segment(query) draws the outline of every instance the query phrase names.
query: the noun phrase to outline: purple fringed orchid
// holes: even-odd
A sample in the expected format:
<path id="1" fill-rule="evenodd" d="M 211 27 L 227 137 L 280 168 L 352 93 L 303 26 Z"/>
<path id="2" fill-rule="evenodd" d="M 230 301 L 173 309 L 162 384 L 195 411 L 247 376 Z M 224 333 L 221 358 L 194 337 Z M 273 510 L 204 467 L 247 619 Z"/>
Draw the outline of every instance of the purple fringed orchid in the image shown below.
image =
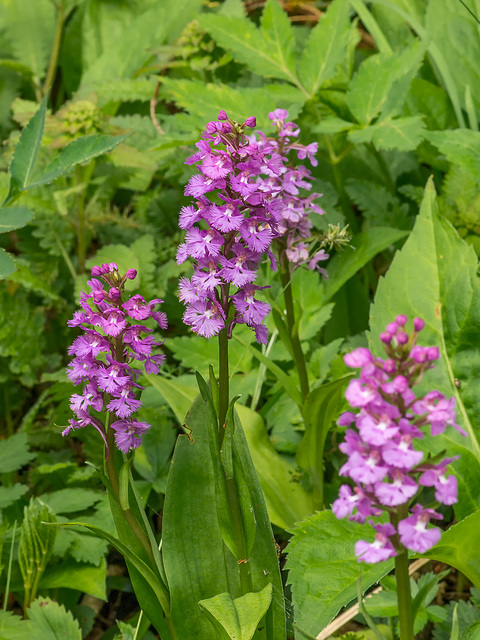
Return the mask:
<path id="1" fill-rule="evenodd" d="M 263 322 L 270 309 L 267 303 L 259 301 L 254 295 L 263 288 L 254 285 L 261 260 L 268 255 L 272 269 L 276 269 L 276 260 L 271 250 L 272 240 L 284 235 L 291 260 L 297 263 L 308 261 L 308 254 L 298 242 L 299 237 L 306 238 L 310 233 L 309 210 L 324 213 L 311 202 L 318 194 L 302 200 L 300 188 L 310 189 L 310 172 L 302 166 L 295 170 L 287 165 L 287 153 L 294 148 L 302 159 L 308 156 L 314 164 L 315 143 L 306 147 L 290 140 L 298 135 L 299 130 L 293 123 L 285 122 L 288 112 L 278 109 L 268 116 L 277 126 L 278 139 L 268 138 L 262 133 L 247 136 L 244 129 L 256 127 L 256 120 L 252 115 L 240 124 L 229 118 L 224 110 L 220 111 L 217 121 L 209 122 L 197 146 L 197 152 L 187 159 L 186 164 L 196 164 L 199 172 L 191 178 L 184 191 L 195 199 L 194 205 L 183 206 L 180 213 L 179 226 L 186 231 L 185 242 L 178 247 L 177 260 L 179 264 L 190 258 L 194 261 L 194 272 L 191 278 L 182 278 L 179 286 L 180 298 L 185 304 L 184 322 L 200 335 L 211 338 L 226 327 L 230 337 L 235 324 L 244 323 L 254 330 L 258 342 L 267 343 L 268 334 Z M 313 265 L 329 256 L 322 252 L 313 258 Z"/>
<path id="2" fill-rule="evenodd" d="M 395 556 L 402 547 L 421 553 L 435 545 L 441 537 L 440 529 L 427 527 L 431 519 L 442 519 L 441 514 L 416 502 L 422 487 L 434 487 L 436 500 L 443 505 L 453 505 L 457 500 L 457 479 L 447 475 L 447 466 L 458 458 L 448 458 L 438 463 L 423 461 L 424 453 L 415 449 L 414 443 L 423 437 L 422 429 L 429 426 L 432 436 L 443 432 L 447 427 L 452 427 L 467 435 L 455 422 L 455 399 L 447 399 L 438 391 L 432 391 L 418 398 L 412 389 L 440 357 L 438 347 L 423 347 L 417 344 L 418 333 L 425 327 L 420 317 L 413 320 L 414 330 L 410 335 L 405 331 L 407 316 L 399 315 L 380 336 L 385 348 L 387 359 L 375 358 L 367 348 L 358 348 L 344 357 L 347 366 L 361 369 L 360 377 L 350 382 L 345 394 L 349 403 L 357 412 L 345 412 L 338 420 L 338 425 L 350 427 L 339 449 L 349 457 L 338 473 L 350 478 L 356 485 L 353 490 L 347 485 L 342 485 L 339 497 L 331 508 L 339 519 L 348 516 L 350 520 L 363 523 L 387 510 L 390 515 L 391 524 L 376 524 L 369 520 L 376 532 L 375 542 L 357 541 L 355 549 L 358 560 L 373 563 Z"/>
<path id="3" fill-rule="evenodd" d="M 115 441 L 118 449 L 125 453 L 140 446 L 143 434 L 150 426 L 146 423 L 137 421 L 131 417 L 142 405 L 136 394 L 143 389 L 136 381 L 142 371 L 131 366 L 135 363 L 147 373 L 157 373 L 165 358 L 163 354 L 153 353 L 154 349 L 163 344 L 150 335 L 142 336 L 153 331 L 142 324 L 147 318 L 153 318 L 161 329 L 167 329 L 166 314 L 154 310 L 163 300 L 155 299 L 147 303 L 140 294 L 123 301 L 124 285 L 127 279 L 134 280 L 137 271 L 131 269 L 121 278 L 116 264 L 110 263 L 92 269 L 92 279 L 88 282 L 90 293 L 82 292 L 80 299 L 81 311 L 77 311 L 68 323 L 70 327 L 82 327 L 84 333 L 75 339 L 68 352 L 73 357 L 68 370 L 68 377 L 76 385 L 84 384 L 82 393 L 72 395 L 70 405 L 76 416 L 61 434 L 65 436 L 75 429 L 91 425 L 97 429 L 106 443 L 106 429 L 98 414 L 105 410 L 114 416 L 109 425 L 115 432 Z"/>

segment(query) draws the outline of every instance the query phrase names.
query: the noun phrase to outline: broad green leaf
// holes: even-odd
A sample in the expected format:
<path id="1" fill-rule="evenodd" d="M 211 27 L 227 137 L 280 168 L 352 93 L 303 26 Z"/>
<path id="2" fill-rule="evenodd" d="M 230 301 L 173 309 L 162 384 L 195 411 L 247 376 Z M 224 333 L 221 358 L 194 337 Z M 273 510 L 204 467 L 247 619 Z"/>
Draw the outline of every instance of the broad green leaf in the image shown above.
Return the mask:
<path id="1" fill-rule="evenodd" d="M 66 610 L 64 606 L 57 603 L 49 598 L 37 598 L 31 605 L 28 611 L 28 616 L 35 629 L 35 637 L 39 640 L 82 640 L 82 633 L 78 622 L 74 618 L 71 612 Z"/>
<path id="2" fill-rule="evenodd" d="M 435 146 L 444 154 L 449 162 L 456 165 L 462 165 L 474 176 L 477 181 L 480 181 L 480 132 L 473 131 L 468 129 L 455 129 L 457 130 L 437 131 L 424 132 L 424 137 Z"/>
<path id="3" fill-rule="evenodd" d="M 35 458 L 36 454 L 29 451 L 27 438 L 27 434 L 22 431 L 1 442 L 0 453 L 0 473 L 6 473 L 17 470 L 29 463 Z"/>
<path id="4" fill-rule="evenodd" d="M 48 493 L 42 494 L 42 501 L 50 507 L 56 514 L 71 513 L 85 510 L 103 499 L 103 493 L 94 490 L 82 488 L 65 488 L 52 493 Z"/>
<path id="5" fill-rule="evenodd" d="M 338 416 L 340 403 L 344 389 L 351 376 L 348 376 L 323 385 L 312 390 L 307 396 L 303 409 L 303 414 L 305 422 L 305 433 L 296 453 L 296 461 L 309 478 L 310 484 L 313 488 L 314 502 L 314 509 L 320 509 L 324 508 L 323 483 L 323 469 L 324 447 L 327 434 L 333 422 Z"/>
<path id="6" fill-rule="evenodd" d="M 0 233 L 4 233 L 13 230 L 21 228 L 28 224 L 34 215 L 34 212 L 26 207 L 10 207 L 6 208 L 0 208 Z"/>
<path id="7" fill-rule="evenodd" d="M 12 255 L 8 253 L 2 248 L 0 248 L 0 279 L 4 279 L 14 273 L 16 268 L 14 259 Z"/>
<path id="8" fill-rule="evenodd" d="M 223 543 L 221 531 L 217 518 L 217 497 L 215 489 L 214 468 L 208 434 L 207 424 L 211 419 L 211 404 L 198 396 L 187 416 L 187 426 L 191 435 L 178 437 L 168 481 L 163 518 L 163 547 L 165 568 L 171 592 L 172 618 L 179 637 L 211 637 L 211 624 L 199 610 L 192 607 L 191 603 L 210 598 L 219 593 L 229 592 L 234 599 L 241 595 L 238 568 L 235 558 Z M 235 446 L 253 502 L 254 513 L 257 524 L 257 534 L 249 559 L 254 590 L 259 591 L 272 582 L 274 590 L 274 601 L 272 605 L 272 617 L 275 633 L 274 638 L 284 638 L 284 619 L 282 590 L 272 535 L 263 498 L 248 451 L 242 429 L 237 426 L 235 436 Z"/>
<path id="9" fill-rule="evenodd" d="M 259 414 L 244 406 L 237 403 L 236 408 L 239 415 L 252 457 L 266 501 L 270 521 L 281 528 L 286 529 L 292 526 L 297 522 L 302 520 L 313 512 L 312 496 L 305 491 L 299 482 L 294 481 L 295 467 L 276 452 L 270 441 L 263 419 Z M 183 424 L 189 408 L 197 394 L 196 387 L 158 376 L 146 375 L 147 379 L 162 395 L 174 412 L 179 423 Z"/>
<path id="10" fill-rule="evenodd" d="M 13 201 L 17 196 L 29 186 L 32 176 L 41 142 L 44 128 L 48 97 L 48 93 L 44 98 L 39 108 L 23 130 L 14 151 L 13 158 L 10 167 L 11 178 L 9 192 L 5 201 L 4 206 Z"/>
<path id="11" fill-rule="evenodd" d="M 192 124 L 199 129 L 204 129 L 206 122 L 216 118 L 220 109 L 224 109 L 232 119 L 242 122 L 250 115 L 256 115 L 258 128 L 270 128 L 272 124 L 268 117 L 268 113 L 278 107 L 288 108 L 290 118 L 294 118 L 298 115 L 305 99 L 302 93 L 296 88 L 286 84 L 278 84 L 266 85 L 260 88 L 238 88 L 217 82 L 213 84 L 190 80 L 180 80 L 164 77 L 162 83 L 178 104 L 191 114 Z"/>
<path id="12" fill-rule="evenodd" d="M 480 557 L 478 553 L 478 533 L 480 525 L 480 510 L 478 510 L 452 526 L 446 531 L 442 535 L 440 542 L 431 549 L 422 555 L 422 557 L 427 557 L 447 564 L 455 568 L 466 576 L 473 583 L 475 587 L 480 588 Z"/>
<path id="13" fill-rule="evenodd" d="M 272 598 L 272 585 L 268 584 L 265 588 L 256 593 L 251 592 L 234 600 L 229 593 L 221 593 L 209 599 L 202 600 L 198 603 L 205 611 L 208 617 L 216 629 L 224 632 L 230 640 L 251 640 L 260 621 L 269 608 Z"/>
<path id="14" fill-rule="evenodd" d="M 26 485 L 22 484 L 17 484 L 10 486 L 6 487 L 0 486 L 0 509 L 4 509 L 12 504 L 21 498 L 30 488 Z"/>
<path id="15" fill-rule="evenodd" d="M 262 17 L 261 28 L 257 28 L 251 20 L 247 19 L 230 18 L 222 15 L 205 14 L 199 17 L 200 26 L 207 31 L 218 44 L 227 51 L 239 62 L 244 64 L 252 71 L 258 75 L 286 80 L 299 87 L 294 64 L 294 50 L 293 33 L 287 17 L 284 11 L 276 0 L 267 0 Z"/>
<path id="16" fill-rule="evenodd" d="M 335 0 L 329 4 L 328 9 L 316 26 L 312 29 L 308 39 L 299 64 L 299 75 L 305 89 L 308 93 L 312 98 L 322 86 L 335 75 L 338 66 L 345 58 L 351 31 L 354 27 L 349 18 L 347 0 Z"/>
<path id="17" fill-rule="evenodd" d="M 28 185 L 28 188 L 32 188 L 52 182 L 58 178 L 69 173 L 76 165 L 85 163 L 112 150 L 125 139 L 124 135 L 115 137 L 95 134 L 97 135 L 86 136 L 73 141 L 68 146 L 64 148 L 51 164 L 47 168 L 44 173 Z"/>
<path id="18" fill-rule="evenodd" d="M 413 117 L 397 118 L 384 120 L 362 129 L 351 129 L 348 135 L 350 141 L 356 144 L 367 143 L 372 142 L 378 150 L 385 150 L 396 149 L 399 151 L 412 151 L 423 141 L 425 126 L 421 116 L 411 116 Z"/>
<path id="19" fill-rule="evenodd" d="M 359 234 L 354 237 L 351 243 L 353 248 L 347 248 L 336 256 L 330 261 L 328 269 L 329 277 L 324 286 L 324 291 L 323 304 L 329 301 L 351 277 L 371 260 L 374 256 L 405 237 L 408 233 L 408 231 L 383 227 L 373 227 L 367 231 Z"/>
<path id="20" fill-rule="evenodd" d="M 456 123 L 455 114 L 452 107 L 447 93 L 443 88 L 422 78 L 414 78 L 411 84 L 409 93 L 407 97 L 406 107 L 410 113 L 405 115 L 415 115 L 422 114 L 428 129 L 435 130 L 443 130 L 456 127 Z"/>
<path id="21" fill-rule="evenodd" d="M 81 591 L 105 601 L 107 600 L 106 584 L 107 570 L 105 558 L 102 558 L 99 565 L 80 563 L 72 558 L 63 559 L 59 564 L 48 566 L 40 580 L 40 589 L 50 589 L 65 588 Z"/>
<path id="22" fill-rule="evenodd" d="M 370 57 L 361 64 L 351 83 L 347 96 L 347 105 L 359 123 L 366 125 L 370 124 L 379 115 L 379 120 L 383 120 L 400 112 L 406 98 L 410 84 L 420 65 L 424 52 L 423 48 L 418 42 L 399 54 L 377 54 Z"/>
<path id="23" fill-rule="evenodd" d="M 445 432 L 434 437 L 428 436 L 422 440 L 421 447 L 435 455 L 445 449 L 447 456 L 462 456 L 451 466 L 459 481 L 459 501 L 455 507 L 457 518 L 462 518 L 479 508 L 480 490 L 480 453 L 479 436 L 480 396 L 476 372 L 480 366 L 480 356 L 476 346 L 480 339 L 480 284 L 477 273 L 478 261 L 473 248 L 462 240 L 449 222 L 438 216 L 433 181 L 427 183 L 423 202 L 414 228 L 403 248 L 397 254 L 385 278 L 380 280 L 370 318 L 370 341 L 375 352 L 380 355 L 383 351 L 378 337 L 388 323 L 399 314 L 422 317 L 427 325 L 420 335 L 420 344 L 435 345 L 440 349 L 441 358 L 432 370 L 426 373 L 419 388 L 423 392 L 435 389 L 456 400 L 457 422 L 469 433 L 466 438 L 451 426 Z"/>
<path id="24" fill-rule="evenodd" d="M 330 510 L 317 513 L 296 526 L 292 531 L 293 535 L 287 548 L 288 553 L 286 568 L 290 571 L 288 580 L 292 587 L 292 598 L 295 611 L 294 625 L 300 631 L 316 637 L 335 616 L 340 609 L 356 599 L 358 579 L 361 571 L 362 585 L 362 593 L 377 582 L 393 568 L 393 560 L 371 565 L 359 564 L 354 552 L 355 542 L 360 539 L 372 541 L 375 533 L 371 525 L 363 525 L 344 519 L 338 520 Z"/>

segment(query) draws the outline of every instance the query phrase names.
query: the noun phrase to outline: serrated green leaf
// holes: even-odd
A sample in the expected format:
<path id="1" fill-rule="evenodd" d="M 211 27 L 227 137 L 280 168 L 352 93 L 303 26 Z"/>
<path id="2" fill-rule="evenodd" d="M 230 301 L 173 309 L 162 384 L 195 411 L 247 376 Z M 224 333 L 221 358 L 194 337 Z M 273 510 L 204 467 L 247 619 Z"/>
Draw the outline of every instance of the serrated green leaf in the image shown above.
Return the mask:
<path id="1" fill-rule="evenodd" d="M 39 640 L 82 640 L 82 635 L 79 624 L 74 618 L 70 611 L 66 611 L 65 607 L 47 598 L 37 598 L 31 605 L 28 611 L 29 618 L 35 628 L 35 637 Z"/>
<path id="2" fill-rule="evenodd" d="M 19 140 L 15 148 L 13 158 L 9 169 L 11 177 L 9 192 L 5 201 L 4 206 L 13 201 L 30 184 L 43 134 L 48 98 L 48 93 L 42 101 L 41 105 L 21 133 Z"/>
<path id="3" fill-rule="evenodd" d="M 31 637 L 32 631 L 32 623 L 23 619 L 18 615 L 14 615 L 12 611 L 6 611 L 0 610 L 0 640 L 25 640 L 26 637 Z"/>
<path id="4" fill-rule="evenodd" d="M 349 18 L 347 0 L 335 0 L 329 4 L 328 9 L 316 26 L 311 31 L 301 58 L 299 66 L 299 75 L 305 89 L 311 98 L 315 95 L 318 89 L 334 76 L 338 66 L 345 57 L 351 29 L 354 28 Z"/>
<path id="5" fill-rule="evenodd" d="M 215 84 L 189 80 L 180 80 L 164 77 L 162 83 L 178 104 L 191 114 L 192 125 L 203 130 L 206 122 L 217 116 L 220 109 L 225 109 L 230 117 L 240 122 L 244 121 L 250 115 L 256 115 L 258 128 L 270 128 L 272 124 L 268 117 L 268 113 L 278 107 L 288 108 L 290 118 L 296 118 L 306 97 L 296 88 L 286 84 L 278 84 L 266 85 L 260 88 L 237 88 L 217 82 Z"/>
<path id="6" fill-rule="evenodd" d="M 467 169 L 475 178 L 477 182 L 480 181 L 480 132 L 472 131 L 468 129 L 455 129 L 457 130 L 437 131 L 424 132 L 424 137 L 435 146 L 444 154 L 449 162 L 453 164 L 461 165 Z"/>
<path id="7" fill-rule="evenodd" d="M 368 143 L 372 142 L 378 150 L 385 150 L 396 149 L 400 151 L 412 151 L 421 143 L 424 137 L 425 125 L 421 116 L 411 116 L 413 117 L 397 118 L 382 121 L 361 129 L 351 129 L 348 135 L 349 139 L 355 144 Z"/>
<path id="8" fill-rule="evenodd" d="M 363 525 L 343 519 L 339 520 L 331 511 L 322 511 L 308 518 L 293 529 L 293 535 L 287 548 L 288 553 L 286 567 L 290 571 L 288 580 L 292 587 L 292 598 L 295 610 L 295 627 L 314 637 L 334 618 L 340 609 L 356 598 L 358 580 L 361 570 L 362 584 L 362 593 L 377 582 L 393 568 L 392 559 L 373 565 L 365 565 L 361 568 L 354 553 L 355 542 L 360 539 L 372 541 L 375 533 L 370 525 Z"/>
<path id="9" fill-rule="evenodd" d="M 46 71 L 49 57 L 53 45 L 55 25 L 55 8 L 49 0 L 37 0 L 33 4 L 28 0 L 3 0 L 2 5 L 2 23 L 8 25 L 7 35 L 14 58 L 33 74 L 38 81 L 43 77 Z"/>
<path id="10" fill-rule="evenodd" d="M 6 208 L 0 208 L 0 233 L 4 233 L 12 230 L 21 228 L 28 224 L 34 215 L 34 212 L 26 207 L 10 207 Z"/>
<path id="11" fill-rule="evenodd" d="M 325 284 L 324 291 L 323 303 L 328 302 L 351 277 L 377 254 L 408 235 L 408 231 L 383 227 L 373 227 L 373 228 L 354 237 L 351 242 L 353 249 L 346 249 L 331 260 L 328 269 L 329 277 Z"/>
<path id="12" fill-rule="evenodd" d="M 399 198 L 384 186 L 369 180 L 361 180 L 350 178 L 346 182 L 345 189 L 351 199 L 360 209 L 368 222 L 370 226 L 391 226 L 395 228 L 409 229 L 413 223 L 412 218 L 408 216 L 409 210 L 408 205 L 401 202 Z"/>
<path id="13" fill-rule="evenodd" d="M 67 146 L 60 153 L 41 176 L 27 186 L 30 189 L 52 182 L 58 178 L 69 173 L 76 165 L 85 163 L 112 150 L 119 144 L 125 140 L 126 136 L 110 136 L 97 134 L 90 136 L 86 136 L 73 141 Z"/>
<path id="14" fill-rule="evenodd" d="M 262 76 L 286 80 L 299 87 L 299 82 L 296 77 L 293 53 L 293 34 L 287 18 L 279 4 L 276 0 L 268 0 L 263 13 L 261 30 L 248 19 L 231 18 L 221 15 L 206 14 L 199 17 L 200 26 L 207 31 L 218 44 L 227 51 L 239 62 L 244 64 L 253 72 Z M 284 52 L 282 46 L 287 46 Z"/>
<path id="15" fill-rule="evenodd" d="M 36 457 L 35 453 L 29 451 L 27 436 L 26 432 L 19 432 L 7 439 L 1 441 L 0 454 L 0 473 L 6 473 L 17 470 L 29 463 Z"/>
<path id="16" fill-rule="evenodd" d="M 380 280 L 370 314 L 370 341 L 375 352 L 381 354 L 383 350 L 378 337 L 388 323 L 399 314 L 405 314 L 411 318 L 418 316 L 424 319 L 426 326 L 420 337 L 422 344 L 437 345 L 442 356 L 434 368 L 425 375 L 419 389 L 425 391 L 437 389 L 448 397 L 454 396 L 456 401 L 457 423 L 470 434 L 466 438 L 449 426 L 445 432 L 434 437 L 427 435 L 422 441 L 421 448 L 435 455 L 445 449 L 447 456 L 462 456 L 451 466 L 459 482 L 459 500 L 455 507 L 457 518 L 462 518 L 478 508 L 480 497 L 480 453 L 478 419 L 480 412 L 477 370 L 480 364 L 478 351 L 475 346 L 480 339 L 480 283 L 477 273 L 478 261 L 473 248 L 463 241 L 449 222 L 438 217 L 433 180 L 427 183 L 423 202 L 414 228 L 403 248 L 396 255 L 385 278 Z M 460 382 L 460 389 L 455 385 L 455 378 Z"/>
<path id="17" fill-rule="evenodd" d="M 26 485 L 20 484 L 17 484 L 7 487 L 0 486 L 0 509 L 4 509 L 12 504 L 21 498 L 30 488 Z"/>
<path id="18" fill-rule="evenodd" d="M 376 54 L 364 61 L 352 80 L 347 96 L 347 105 L 359 123 L 369 125 L 378 115 L 380 121 L 399 113 L 405 101 L 410 84 L 419 67 L 424 54 L 424 48 L 420 43 L 416 43 L 399 54 Z"/>
<path id="19" fill-rule="evenodd" d="M 314 126 L 312 129 L 315 133 L 329 134 L 333 134 L 348 130 L 354 126 L 354 123 L 342 119 L 334 116 L 327 116 L 321 120 L 320 124 Z"/>
<path id="20" fill-rule="evenodd" d="M 234 600 L 229 593 L 219 594 L 211 598 L 199 601 L 199 605 L 204 609 L 215 628 L 221 627 L 231 640 L 251 640 L 260 621 L 269 608 L 272 598 L 272 585 L 268 584 L 264 589 L 255 593 L 251 592 Z"/>
<path id="21" fill-rule="evenodd" d="M 3 248 L 0 248 L 0 280 L 8 277 L 15 272 L 16 267 L 15 266 L 15 262 L 13 256 L 5 251 Z"/>

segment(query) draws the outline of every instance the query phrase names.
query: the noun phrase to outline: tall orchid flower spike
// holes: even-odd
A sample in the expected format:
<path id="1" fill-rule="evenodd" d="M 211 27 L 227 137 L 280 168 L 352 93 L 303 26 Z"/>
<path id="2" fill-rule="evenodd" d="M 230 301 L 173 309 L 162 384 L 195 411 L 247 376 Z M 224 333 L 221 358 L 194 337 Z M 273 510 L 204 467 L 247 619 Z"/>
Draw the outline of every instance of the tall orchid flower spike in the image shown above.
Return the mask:
<path id="1" fill-rule="evenodd" d="M 142 323 L 152 317 L 161 329 L 167 329 L 166 315 L 154 309 L 163 301 L 158 299 L 147 302 L 138 294 L 125 300 L 124 286 L 127 279 L 134 280 L 137 274 L 132 268 L 123 277 L 119 274 L 117 264 L 111 263 L 93 267 L 92 278 L 88 283 L 91 292 L 83 292 L 80 297 L 81 311 L 77 311 L 68 323 L 69 327 L 81 327 L 84 332 L 74 340 L 68 352 L 73 357 L 68 370 L 68 377 L 75 385 L 83 385 L 82 391 L 72 395 L 70 405 L 76 417 L 70 420 L 62 435 L 67 436 L 72 430 L 90 425 L 98 430 L 107 445 L 106 424 L 115 432 L 115 443 L 119 450 L 125 453 L 140 446 L 144 433 L 151 427 L 146 423 L 135 420 L 133 416 L 142 405 L 138 394 L 144 389 L 136 382 L 143 369 L 147 373 L 157 373 L 165 358 L 163 354 L 153 352 L 162 344 L 149 334 L 153 331 Z M 108 421 L 102 420 L 102 415 L 106 410 Z M 133 368 L 134 363 L 141 368 Z"/>
<path id="2" fill-rule="evenodd" d="M 458 458 L 448 458 L 435 464 L 424 458 L 424 452 L 415 449 L 415 443 L 422 438 L 426 428 L 434 436 L 452 427 L 467 435 L 455 422 L 455 401 L 434 390 L 419 398 L 412 389 L 440 357 L 438 347 L 424 347 L 417 344 L 419 332 L 425 327 L 420 317 L 413 320 L 413 333 L 406 333 L 407 316 L 399 315 L 380 336 L 388 359 L 375 358 L 368 349 L 359 348 L 344 357 L 347 366 L 361 369 L 360 377 L 351 381 L 346 391 L 346 398 L 355 412 L 345 412 L 338 421 L 339 426 L 347 426 L 345 441 L 339 448 L 349 457 L 339 472 L 355 482 L 354 491 L 347 485 L 341 486 L 339 498 L 334 502 L 332 509 L 339 518 L 347 516 L 352 520 L 372 523 L 376 532 L 374 543 L 359 541 L 356 546 L 358 561 L 378 562 L 408 549 L 422 553 L 436 544 L 441 536 L 440 529 L 428 527 L 430 520 L 441 519 L 442 515 L 430 508 L 425 508 L 417 501 L 423 487 L 435 487 L 435 498 L 439 504 L 452 505 L 457 501 L 457 479 L 447 473 L 448 465 Z M 373 518 L 387 511 L 391 522 L 387 525 L 374 524 Z"/>

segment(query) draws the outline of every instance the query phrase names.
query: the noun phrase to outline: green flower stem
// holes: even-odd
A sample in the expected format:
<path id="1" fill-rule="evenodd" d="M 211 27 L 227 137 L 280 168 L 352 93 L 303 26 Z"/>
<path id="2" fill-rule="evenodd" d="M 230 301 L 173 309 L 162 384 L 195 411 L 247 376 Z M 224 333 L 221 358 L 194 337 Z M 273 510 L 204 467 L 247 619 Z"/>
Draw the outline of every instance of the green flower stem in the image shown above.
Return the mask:
<path id="1" fill-rule="evenodd" d="M 46 77 L 43 88 L 43 95 L 45 95 L 52 85 L 55 77 L 60 49 L 62 35 L 66 17 L 65 12 L 65 0 L 61 0 L 57 6 L 56 27 L 55 34 Z"/>
<path id="2" fill-rule="evenodd" d="M 292 347 L 295 363 L 299 377 L 302 400 L 305 401 L 309 391 L 309 385 L 305 359 L 298 334 L 298 328 L 296 325 L 291 282 L 291 276 L 289 264 L 285 249 L 283 248 L 279 251 L 280 273 L 286 312 L 286 319 Z"/>
<path id="3" fill-rule="evenodd" d="M 397 538 L 395 546 L 397 551 L 397 556 L 395 556 L 395 570 L 397 586 L 397 595 L 399 618 L 400 636 L 400 640 L 414 640 L 414 631 L 412 607 L 412 600 L 410 588 L 410 583 L 408 559 L 408 550 L 400 543 L 397 533 Z M 404 507 L 399 507 L 396 513 L 390 513 L 390 520 L 398 531 L 398 522 L 407 516 L 407 511 Z"/>
<path id="4" fill-rule="evenodd" d="M 229 402 L 229 372 L 228 349 L 228 339 L 227 328 L 225 328 L 219 332 L 219 410 L 218 421 L 219 443 L 220 450 L 221 450 L 225 433 L 226 416 L 227 414 Z"/>
<path id="5" fill-rule="evenodd" d="M 239 498 L 235 477 L 227 478 L 224 474 L 229 509 L 231 514 L 237 553 L 237 560 L 241 586 L 242 594 L 243 595 L 252 591 L 252 584 L 249 560 L 246 557 L 246 547 L 244 530 Z M 228 349 L 228 340 L 227 327 L 219 333 L 219 413 L 218 418 L 219 440 L 219 456 L 221 451 L 225 435 L 226 423 L 226 419 L 229 403 L 229 372 Z"/>
<path id="6" fill-rule="evenodd" d="M 110 481 L 115 498 L 120 506 L 120 492 L 118 474 L 115 466 L 114 453 L 115 449 L 114 430 L 107 425 L 106 436 L 109 452 L 105 462 L 106 471 Z M 156 569 L 156 562 L 147 535 L 139 524 L 130 508 L 126 509 L 120 509 L 126 521 L 143 547 L 154 569 Z M 107 422 L 109 422 L 110 416 L 108 412 Z"/>

